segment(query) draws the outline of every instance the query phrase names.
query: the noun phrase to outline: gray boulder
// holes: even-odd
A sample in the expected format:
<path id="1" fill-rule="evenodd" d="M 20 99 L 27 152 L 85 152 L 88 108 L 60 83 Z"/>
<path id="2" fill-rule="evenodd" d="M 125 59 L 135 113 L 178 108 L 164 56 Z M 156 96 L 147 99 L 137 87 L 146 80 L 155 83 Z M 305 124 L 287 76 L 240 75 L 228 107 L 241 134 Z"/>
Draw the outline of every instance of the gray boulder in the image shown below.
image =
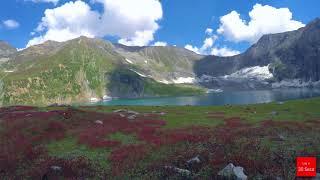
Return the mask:
<path id="1" fill-rule="evenodd" d="M 180 175 L 189 177 L 190 175 L 191 177 L 191 171 L 187 170 L 188 169 L 183 169 L 172 166 L 165 166 L 165 169 L 171 171 L 172 171 Z"/>
<path id="2" fill-rule="evenodd" d="M 97 120 L 96 119 L 95 124 L 98 124 L 103 125 L 103 122 L 101 120 Z"/>
<path id="3" fill-rule="evenodd" d="M 61 172 L 62 171 L 62 167 L 58 166 L 51 166 L 50 169 L 55 172 Z"/>
<path id="4" fill-rule="evenodd" d="M 220 171 L 219 170 L 218 176 L 225 179 L 234 180 L 247 180 L 247 176 L 245 175 L 243 171 L 245 170 L 243 168 L 239 166 L 235 166 L 231 163 L 229 164 L 228 164 L 225 168 Z"/>
<path id="5" fill-rule="evenodd" d="M 131 115 L 129 116 L 128 117 L 129 120 L 134 120 L 136 117 L 136 115 Z"/>
<path id="6" fill-rule="evenodd" d="M 197 156 L 187 161 L 188 164 L 198 163 L 202 163 L 201 162 L 199 155 L 197 155 Z"/>

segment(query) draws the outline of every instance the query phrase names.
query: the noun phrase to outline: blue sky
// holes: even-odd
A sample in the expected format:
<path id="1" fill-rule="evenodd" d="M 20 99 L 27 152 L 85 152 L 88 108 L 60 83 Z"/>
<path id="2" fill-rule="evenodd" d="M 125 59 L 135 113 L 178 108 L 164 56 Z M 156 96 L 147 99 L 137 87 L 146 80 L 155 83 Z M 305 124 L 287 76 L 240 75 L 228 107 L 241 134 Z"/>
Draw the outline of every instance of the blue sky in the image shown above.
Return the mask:
<path id="1" fill-rule="evenodd" d="M 206 54 L 212 54 L 214 47 L 216 55 L 226 55 L 220 52 L 224 49 L 242 52 L 255 42 L 262 34 L 282 32 L 289 30 L 293 30 L 301 27 L 317 17 L 320 17 L 320 0 L 314 0 L 201 0 L 197 1 L 191 0 L 163 0 L 159 4 L 154 0 L 131 0 L 134 4 L 129 4 L 127 0 L 87 0 L 82 3 L 77 3 L 73 0 L 69 7 L 64 5 L 72 0 L 2 0 L 0 8 L 0 39 L 8 42 L 18 48 L 24 48 L 27 44 L 31 45 L 39 43 L 49 39 L 61 41 L 81 35 L 85 35 L 95 37 L 99 37 L 129 45 L 151 45 L 158 41 L 165 42 L 159 44 L 176 45 L 182 47 L 189 45 L 189 48 L 199 53 Z M 63 6 L 60 11 L 51 11 L 61 13 L 57 16 L 53 12 L 50 17 L 44 14 L 47 9 L 55 9 Z M 258 3 L 262 6 L 256 6 L 254 18 L 257 18 L 251 27 L 248 23 L 253 19 L 248 15 Z M 283 18 L 278 22 L 277 16 L 286 16 L 290 12 L 293 18 Z M 79 16 L 73 9 L 90 8 L 85 11 L 81 11 Z M 124 14 L 116 15 L 120 12 L 127 11 L 129 7 L 138 11 L 126 12 Z M 68 12 L 75 12 L 71 15 L 76 17 L 72 22 L 67 19 L 71 16 Z M 207 28 L 213 29 L 211 33 L 205 33 Z M 226 16 L 225 21 L 221 21 L 222 16 Z M 48 21 L 43 21 L 42 17 L 47 17 Z M 288 11 L 284 11 L 279 8 L 287 8 Z M 248 33 L 239 33 L 239 31 L 248 31 Z M 271 19 L 263 20 L 270 15 Z M 42 23 L 42 29 L 37 26 Z M 208 44 L 204 46 L 206 38 Z M 39 2 L 41 1 L 53 1 L 51 2 Z M 247 21 L 242 24 L 238 24 L 244 21 Z M 113 12 L 108 14 L 103 12 Z M 29 43 L 32 38 L 34 41 Z M 269 14 L 264 17 L 263 14 Z M 130 17 L 138 17 L 133 19 Z M 263 25 L 264 21 L 267 25 Z M 93 26 L 92 28 L 85 26 Z M 220 32 L 216 31 L 220 28 Z M 57 18 L 52 21 L 52 18 Z M 233 11 L 237 13 L 230 13 Z"/>

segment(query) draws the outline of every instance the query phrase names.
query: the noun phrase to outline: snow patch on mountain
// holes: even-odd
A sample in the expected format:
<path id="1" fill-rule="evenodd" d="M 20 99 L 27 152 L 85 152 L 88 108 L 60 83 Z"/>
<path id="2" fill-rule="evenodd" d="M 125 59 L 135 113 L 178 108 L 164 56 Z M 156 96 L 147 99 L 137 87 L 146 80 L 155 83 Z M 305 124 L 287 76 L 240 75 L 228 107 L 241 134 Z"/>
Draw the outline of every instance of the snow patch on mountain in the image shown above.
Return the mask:
<path id="1" fill-rule="evenodd" d="M 143 77 L 147 77 L 147 75 L 140 73 L 132 69 L 129 69 L 134 72 L 140 76 Z"/>
<path id="2" fill-rule="evenodd" d="M 164 79 L 162 80 L 158 80 L 158 82 L 165 84 L 170 84 L 170 82 Z"/>
<path id="3" fill-rule="evenodd" d="M 130 60 L 126 58 L 125 59 L 128 63 L 132 64 L 134 63 Z"/>
<path id="4" fill-rule="evenodd" d="M 191 77 L 178 77 L 180 78 L 174 79 L 172 80 L 174 84 L 187 84 L 194 83 L 195 82 L 195 78 Z"/>
<path id="5" fill-rule="evenodd" d="M 227 79 L 232 78 L 244 78 L 253 79 L 264 80 L 269 79 L 273 77 L 273 75 L 269 70 L 269 65 L 267 66 L 255 66 L 241 69 L 229 75 L 222 76 Z"/>
<path id="6" fill-rule="evenodd" d="M 158 80 L 158 82 L 166 84 L 191 84 L 196 82 L 196 79 L 193 77 L 179 77 L 175 79 L 165 80 L 167 79 Z"/>

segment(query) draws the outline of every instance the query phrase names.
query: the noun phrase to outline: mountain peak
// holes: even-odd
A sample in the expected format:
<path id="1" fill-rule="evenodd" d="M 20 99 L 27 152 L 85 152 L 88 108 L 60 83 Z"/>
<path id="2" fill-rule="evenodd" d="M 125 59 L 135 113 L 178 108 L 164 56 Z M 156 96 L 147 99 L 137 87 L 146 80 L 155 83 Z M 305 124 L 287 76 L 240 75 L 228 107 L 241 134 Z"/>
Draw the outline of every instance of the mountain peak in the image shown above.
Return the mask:
<path id="1" fill-rule="evenodd" d="M 17 50 L 17 49 L 13 47 L 8 43 L 5 41 L 0 40 L 0 58 L 2 57 L 6 57 L 10 56 L 18 51 Z"/>

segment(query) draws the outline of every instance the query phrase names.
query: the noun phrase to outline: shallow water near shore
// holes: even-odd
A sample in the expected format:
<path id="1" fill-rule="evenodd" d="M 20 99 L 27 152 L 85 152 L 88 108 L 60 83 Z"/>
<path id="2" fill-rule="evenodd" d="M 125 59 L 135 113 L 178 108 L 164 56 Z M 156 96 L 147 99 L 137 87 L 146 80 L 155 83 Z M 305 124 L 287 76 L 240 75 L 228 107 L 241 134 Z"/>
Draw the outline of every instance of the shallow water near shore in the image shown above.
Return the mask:
<path id="1" fill-rule="evenodd" d="M 204 106 L 217 105 L 224 105 L 228 104 L 232 105 L 249 104 L 255 104 L 273 102 L 277 101 L 277 102 L 296 99 L 302 99 L 307 98 L 316 97 L 320 96 L 320 89 L 308 88 L 292 88 L 288 89 L 283 89 L 261 90 L 233 91 L 213 92 L 205 95 L 199 96 L 177 97 L 179 96 L 169 97 L 146 98 L 124 99 L 114 99 L 107 101 L 92 103 L 89 105 L 133 105 L 154 106 L 177 105 L 179 106 L 188 105 Z"/>

